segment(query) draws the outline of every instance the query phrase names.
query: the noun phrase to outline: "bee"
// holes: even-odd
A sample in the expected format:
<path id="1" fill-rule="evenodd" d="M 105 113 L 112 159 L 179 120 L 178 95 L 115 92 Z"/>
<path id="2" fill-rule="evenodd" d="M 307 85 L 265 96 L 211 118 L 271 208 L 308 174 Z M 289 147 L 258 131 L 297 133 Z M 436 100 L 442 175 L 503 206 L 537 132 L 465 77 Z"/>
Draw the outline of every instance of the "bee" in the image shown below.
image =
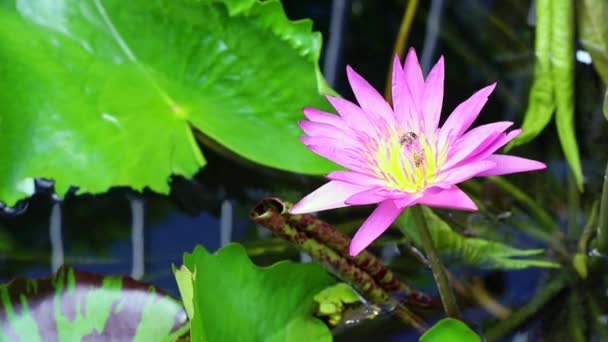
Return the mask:
<path id="1" fill-rule="evenodd" d="M 415 150 L 412 154 L 414 162 L 414 164 L 416 167 L 420 167 L 424 161 L 424 157 L 423 150 Z"/>
<path id="2" fill-rule="evenodd" d="M 410 145 L 418 138 L 417 134 L 416 134 L 413 132 L 410 131 L 400 136 L 399 140 L 399 144 L 404 145 L 402 144 Z"/>

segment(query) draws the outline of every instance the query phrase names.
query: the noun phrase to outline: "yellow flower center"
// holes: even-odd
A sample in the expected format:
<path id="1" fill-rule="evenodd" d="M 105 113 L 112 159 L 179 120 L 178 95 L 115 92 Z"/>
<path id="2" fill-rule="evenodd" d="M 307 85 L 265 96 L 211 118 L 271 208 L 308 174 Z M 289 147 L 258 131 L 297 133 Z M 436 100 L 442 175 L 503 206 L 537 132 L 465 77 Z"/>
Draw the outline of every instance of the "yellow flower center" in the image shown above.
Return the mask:
<path id="1" fill-rule="evenodd" d="M 436 136 L 427 136 L 415 132 L 408 131 L 395 134 L 391 134 L 377 144 L 375 151 L 375 172 L 378 177 L 385 180 L 388 187 L 393 189 L 411 193 L 414 193 L 422 190 L 434 182 L 439 166 L 445 161 L 447 153 L 445 149 L 438 151 L 436 140 Z"/>

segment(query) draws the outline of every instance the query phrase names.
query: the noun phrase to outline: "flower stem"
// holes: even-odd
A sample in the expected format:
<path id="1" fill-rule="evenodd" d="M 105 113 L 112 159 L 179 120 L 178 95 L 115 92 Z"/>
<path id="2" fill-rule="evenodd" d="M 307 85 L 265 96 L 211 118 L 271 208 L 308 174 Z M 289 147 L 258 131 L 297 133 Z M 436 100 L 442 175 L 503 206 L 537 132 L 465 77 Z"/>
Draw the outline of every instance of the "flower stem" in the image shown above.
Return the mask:
<path id="1" fill-rule="evenodd" d="M 606 169 L 604 176 L 604 179 L 601 198 L 600 201 L 600 206 L 597 229 L 597 247 L 599 252 L 603 254 L 608 254 L 608 163 Z"/>
<path id="2" fill-rule="evenodd" d="M 394 55 L 398 55 L 402 58 L 404 53 L 406 44 L 413 21 L 418 5 L 418 0 L 409 0 L 405 8 L 398 34 L 393 50 L 393 56 L 389 59 L 391 63 L 389 63 L 389 70 L 385 87 L 385 99 L 390 102 L 391 96 L 392 64 L 392 59 Z"/>
<path id="3" fill-rule="evenodd" d="M 459 318 L 460 314 L 454 295 L 450 286 L 448 278 L 434 245 L 430 231 L 421 208 L 418 204 L 411 208 L 414 221 L 420 233 L 421 242 L 423 247 L 431 269 L 441 298 L 443 303 L 444 309 L 447 315 L 454 318 Z"/>

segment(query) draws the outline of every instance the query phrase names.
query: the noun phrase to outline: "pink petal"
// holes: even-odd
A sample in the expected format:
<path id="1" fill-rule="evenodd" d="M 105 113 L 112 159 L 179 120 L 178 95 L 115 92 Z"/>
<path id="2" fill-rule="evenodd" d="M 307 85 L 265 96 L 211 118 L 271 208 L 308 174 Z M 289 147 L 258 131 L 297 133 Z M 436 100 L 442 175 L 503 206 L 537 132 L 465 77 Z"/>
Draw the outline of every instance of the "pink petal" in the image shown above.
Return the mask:
<path id="1" fill-rule="evenodd" d="M 398 190 L 388 189 L 382 186 L 376 186 L 355 194 L 345 200 L 345 203 L 349 205 L 365 205 L 378 203 L 387 200 L 393 200 L 397 206 L 404 207 L 421 197 L 422 193 L 409 193 Z"/>
<path id="2" fill-rule="evenodd" d="M 404 65 L 404 72 L 406 83 L 408 88 L 416 110 L 419 111 L 421 110 L 421 101 L 423 97 L 424 89 L 424 80 L 420 66 L 417 57 L 415 50 L 412 48 L 410 48 L 407 55 Z"/>
<path id="3" fill-rule="evenodd" d="M 375 127 L 375 125 L 368 119 L 367 114 L 360 107 L 353 103 L 347 100 L 340 98 L 327 95 L 326 96 L 327 99 L 340 115 L 350 128 L 359 131 L 369 131 L 371 127 Z"/>
<path id="4" fill-rule="evenodd" d="M 392 85 L 392 95 L 394 112 L 397 122 L 406 129 L 413 131 L 419 131 L 418 125 L 420 121 L 416 113 L 411 95 L 407 85 L 405 76 L 398 55 L 395 55 L 393 64 Z"/>
<path id="5" fill-rule="evenodd" d="M 338 139 L 334 136 L 301 136 L 300 140 L 308 147 L 315 145 L 318 146 L 323 146 L 328 148 L 328 150 L 332 149 L 335 150 L 335 153 L 343 153 L 343 150 L 353 148 L 359 145 L 351 139 Z"/>
<path id="6" fill-rule="evenodd" d="M 384 181 L 374 176 L 362 173 L 350 171 L 334 171 L 325 176 L 331 180 L 335 180 L 344 182 L 354 184 L 365 186 L 376 186 L 380 185 L 384 183 Z"/>
<path id="7" fill-rule="evenodd" d="M 348 145 L 358 145 L 358 141 L 355 139 L 354 134 L 345 131 L 332 125 L 328 124 L 310 121 L 303 120 L 299 121 L 299 125 L 305 133 L 311 137 L 330 137 Z"/>
<path id="8" fill-rule="evenodd" d="M 426 80 L 423 97 L 422 108 L 424 127 L 426 133 L 430 134 L 435 131 L 438 127 L 442 107 L 444 86 L 444 60 L 442 56 L 430 72 Z"/>
<path id="9" fill-rule="evenodd" d="M 380 203 L 359 229 L 353 238 L 350 245 L 349 252 L 351 256 L 355 256 L 368 246 L 387 229 L 398 216 L 402 212 L 403 208 L 398 206 L 391 200 L 387 200 Z"/>
<path id="10" fill-rule="evenodd" d="M 492 142 L 489 146 L 475 155 L 475 160 L 479 160 L 483 159 L 487 157 L 508 143 L 516 137 L 522 132 L 522 129 L 516 129 L 504 134 L 503 134 Z"/>
<path id="11" fill-rule="evenodd" d="M 348 206 L 348 205 L 344 203 L 345 199 L 356 193 L 363 191 L 365 188 L 361 186 L 338 181 L 330 181 L 322 186 L 299 201 L 290 211 L 291 214 L 298 214 L 314 212 L 326 210 Z"/>
<path id="12" fill-rule="evenodd" d="M 377 116 L 378 118 L 382 118 L 385 123 L 390 124 L 394 123 L 393 111 L 383 97 L 361 76 L 357 73 L 349 66 L 347 66 L 347 76 L 354 94 L 361 108 L 370 116 Z"/>
<path id="13" fill-rule="evenodd" d="M 308 107 L 303 109 L 303 113 L 310 121 L 327 124 L 334 126 L 338 128 L 341 128 L 345 126 L 345 122 L 337 115 L 329 113 L 313 108 Z"/>
<path id="14" fill-rule="evenodd" d="M 381 188 L 371 188 L 373 189 L 368 189 L 361 192 L 355 194 L 347 198 L 344 202 L 348 205 L 362 205 L 375 204 L 387 200 L 387 196 L 381 192 Z"/>
<path id="15" fill-rule="evenodd" d="M 494 141 L 499 135 L 513 124 L 512 122 L 508 122 L 497 122 L 476 127 L 467 133 L 455 142 L 453 147 L 448 151 L 448 158 L 442 168 L 449 168 L 457 164 L 484 149 Z"/>
<path id="16" fill-rule="evenodd" d="M 484 159 L 495 163 L 495 167 L 479 173 L 478 176 L 493 176 L 507 174 L 530 171 L 545 169 L 547 167 L 544 163 L 537 161 L 519 157 L 506 155 L 492 155 Z"/>
<path id="17" fill-rule="evenodd" d="M 458 210 L 473 211 L 478 209 L 475 203 L 469 198 L 467 194 L 454 185 L 451 188 L 438 193 L 430 194 L 426 194 L 417 202 L 431 207 L 438 207 Z"/>
<path id="18" fill-rule="evenodd" d="M 440 146 L 449 142 L 447 138 L 451 136 L 457 138 L 468 129 L 475 120 L 483 107 L 487 101 L 488 97 L 492 92 L 496 86 L 496 82 L 478 91 L 465 101 L 456 107 L 446 120 L 443 126 L 441 127 Z"/>
<path id="19" fill-rule="evenodd" d="M 450 184 L 457 184 L 464 181 L 472 178 L 479 175 L 483 172 L 493 168 L 497 164 L 494 162 L 486 159 L 484 160 L 466 164 L 443 172 L 439 176 L 438 182 Z"/>
<path id="20" fill-rule="evenodd" d="M 358 155 L 353 152 L 352 153 L 353 147 L 341 141 L 327 137 L 313 137 L 303 136 L 299 138 L 311 151 L 321 156 L 349 169 L 357 171 L 361 170 L 365 164 L 362 164 L 358 157 Z"/>

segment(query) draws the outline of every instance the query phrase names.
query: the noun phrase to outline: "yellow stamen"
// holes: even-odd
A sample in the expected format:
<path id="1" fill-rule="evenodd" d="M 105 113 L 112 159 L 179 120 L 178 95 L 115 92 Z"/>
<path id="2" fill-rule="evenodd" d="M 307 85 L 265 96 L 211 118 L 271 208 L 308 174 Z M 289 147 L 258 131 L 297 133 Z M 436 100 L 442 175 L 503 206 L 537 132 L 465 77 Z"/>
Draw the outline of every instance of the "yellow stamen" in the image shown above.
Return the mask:
<path id="1" fill-rule="evenodd" d="M 421 190 L 433 182 L 438 169 L 438 164 L 441 164 L 445 159 L 445 151 L 441 151 L 439 157 L 435 141 L 435 137 L 427 137 L 421 134 L 409 131 L 401 134 L 391 134 L 389 139 L 379 143 L 375 152 L 376 174 L 385 180 L 388 187 L 405 192 L 416 192 Z"/>

